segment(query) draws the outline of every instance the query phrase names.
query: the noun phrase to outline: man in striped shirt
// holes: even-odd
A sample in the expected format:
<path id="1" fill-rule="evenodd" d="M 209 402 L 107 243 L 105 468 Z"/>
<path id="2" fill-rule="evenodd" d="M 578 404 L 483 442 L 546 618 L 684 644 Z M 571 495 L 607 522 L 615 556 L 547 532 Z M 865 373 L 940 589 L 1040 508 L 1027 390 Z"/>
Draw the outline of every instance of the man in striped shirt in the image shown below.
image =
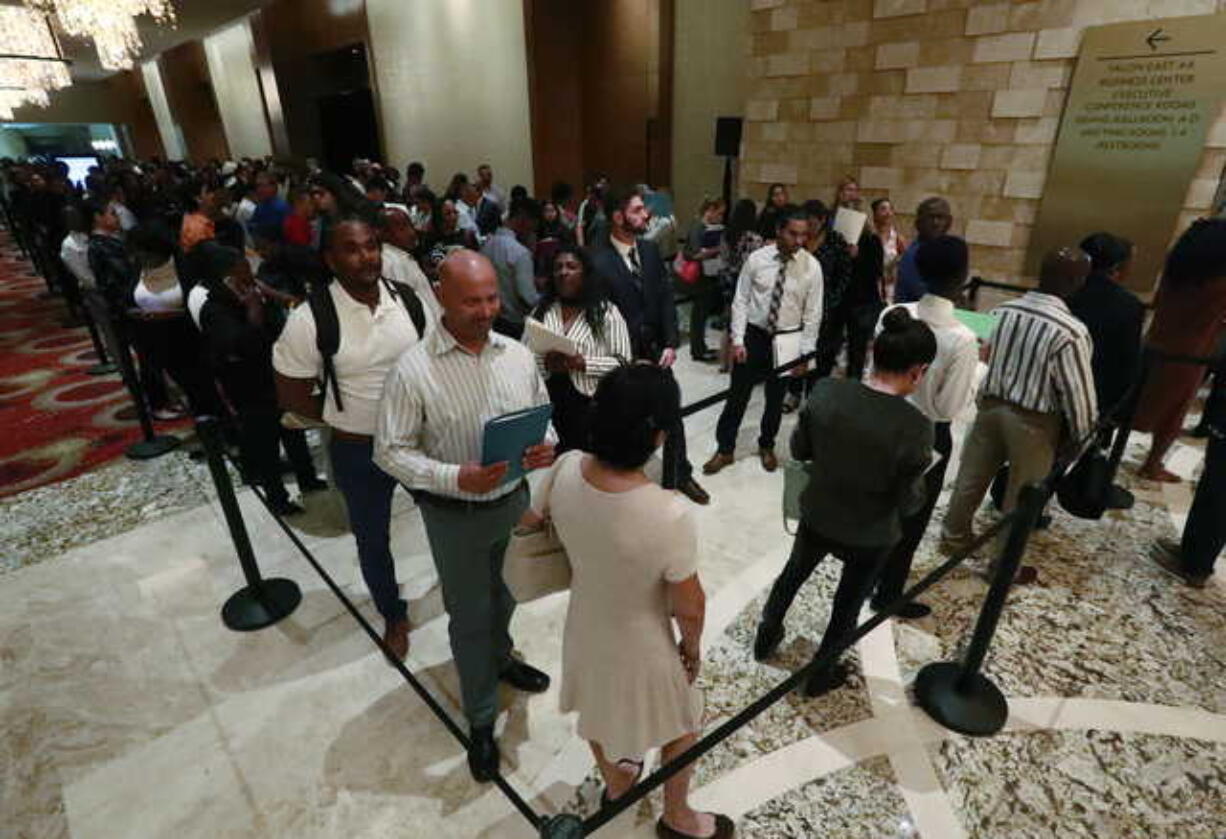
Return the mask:
<path id="1" fill-rule="evenodd" d="M 413 492 L 423 518 L 448 614 L 451 647 L 460 678 L 463 708 L 471 727 L 468 761 L 475 780 L 488 781 L 498 772 L 499 756 L 493 733 L 499 680 L 530 693 L 548 689 L 549 676 L 513 657 L 509 626 L 515 604 L 502 578 L 502 563 L 511 530 L 529 504 L 529 493 L 524 479 L 504 482 L 509 463 L 481 465 L 483 430 L 488 419 L 551 401 L 531 353 L 523 344 L 491 331 L 500 308 L 497 274 L 488 258 L 469 250 L 456 250 L 440 263 L 438 295 L 444 313 L 437 327 L 398 360 L 386 378 L 375 430 L 374 461 Z M 524 470 L 548 467 L 554 459 L 554 438 L 551 430 L 544 441 L 525 450 Z"/>
<path id="2" fill-rule="evenodd" d="M 1013 509 L 1022 486 L 1043 479 L 1051 469 L 1060 440 L 1079 441 L 1092 429 L 1098 414 L 1091 361 L 1093 345 L 1086 326 L 1071 313 L 1064 301 L 1083 286 L 1090 269 L 1090 258 L 1078 249 L 1065 248 L 1048 253 L 1042 264 L 1038 289 L 998 308 L 1000 319 L 991 337 L 989 371 L 981 388 L 978 413 L 964 444 L 961 463 L 943 526 L 943 547 L 952 554 L 973 542 L 972 519 L 1000 466 L 1009 463 L 1009 479 L 1003 506 L 1005 514 Z M 1038 573 L 1027 565 L 1018 573 L 1018 583 L 1033 582 Z"/>

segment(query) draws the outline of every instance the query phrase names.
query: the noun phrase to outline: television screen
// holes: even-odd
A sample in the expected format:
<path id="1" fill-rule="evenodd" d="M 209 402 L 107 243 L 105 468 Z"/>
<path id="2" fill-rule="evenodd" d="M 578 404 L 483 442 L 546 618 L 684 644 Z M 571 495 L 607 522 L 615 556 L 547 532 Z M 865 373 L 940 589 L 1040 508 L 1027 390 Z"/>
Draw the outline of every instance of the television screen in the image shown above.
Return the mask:
<path id="1" fill-rule="evenodd" d="M 69 169 L 68 177 L 76 186 L 82 186 L 85 178 L 87 177 L 90 168 L 98 164 L 97 158 L 93 156 L 83 157 L 78 157 L 62 156 L 57 159 L 68 165 Z"/>

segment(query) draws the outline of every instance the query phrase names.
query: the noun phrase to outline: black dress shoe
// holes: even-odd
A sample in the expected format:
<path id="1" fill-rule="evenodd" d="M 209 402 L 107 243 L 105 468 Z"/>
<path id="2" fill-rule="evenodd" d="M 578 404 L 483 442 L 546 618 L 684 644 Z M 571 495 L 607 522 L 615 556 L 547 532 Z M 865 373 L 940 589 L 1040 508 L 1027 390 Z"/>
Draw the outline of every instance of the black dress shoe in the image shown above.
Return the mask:
<path id="1" fill-rule="evenodd" d="M 912 601 L 903 605 L 894 616 L 899 619 L 910 620 L 919 619 L 927 616 L 931 614 L 931 607 L 917 601 Z M 874 611 L 879 612 L 883 611 L 889 604 L 885 603 L 878 604 L 874 602 L 870 605 Z"/>
<path id="2" fill-rule="evenodd" d="M 500 680 L 523 692 L 532 693 L 543 693 L 549 688 L 550 678 L 547 674 L 521 661 L 513 661 L 499 676 Z"/>
<path id="3" fill-rule="evenodd" d="M 474 727 L 470 733 L 470 743 L 468 751 L 468 761 L 471 773 L 475 781 L 483 783 L 490 781 L 498 774 L 500 759 L 499 749 L 495 739 L 493 725 Z"/>
<path id="4" fill-rule="evenodd" d="M 679 485 L 677 489 L 688 498 L 695 503 L 701 505 L 706 505 L 710 503 L 710 495 L 691 477 Z"/>
<path id="5" fill-rule="evenodd" d="M 831 667 L 812 672 L 803 684 L 802 691 L 805 696 L 811 698 L 817 697 L 842 687 L 847 681 L 851 674 L 851 667 L 840 662 Z"/>
<path id="6" fill-rule="evenodd" d="M 1135 497 L 1130 491 L 1119 485 L 1114 485 L 1109 488 L 1107 496 L 1107 505 L 1108 509 L 1115 509 L 1124 510 L 1131 509 L 1135 503 Z"/>
<path id="7" fill-rule="evenodd" d="M 718 358 L 718 353 L 710 349 L 706 349 L 699 352 L 691 352 L 692 359 L 697 362 L 707 362 L 715 360 Z"/>
<path id="8" fill-rule="evenodd" d="M 326 480 L 315 477 L 308 480 L 298 481 L 298 489 L 303 493 L 321 491 L 328 488 L 328 484 Z"/>
<path id="9" fill-rule="evenodd" d="M 785 633 L 784 626 L 780 623 L 769 622 L 764 620 L 759 625 L 755 636 L 753 653 L 756 661 L 767 661 L 775 652 L 783 638 Z"/>
<path id="10" fill-rule="evenodd" d="M 269 508 L 278 516 L 286 517 L 300 514 L 304 512 L 304 508 L 294 502 L 287 499 L 281 500 L 269 500 Z"/>

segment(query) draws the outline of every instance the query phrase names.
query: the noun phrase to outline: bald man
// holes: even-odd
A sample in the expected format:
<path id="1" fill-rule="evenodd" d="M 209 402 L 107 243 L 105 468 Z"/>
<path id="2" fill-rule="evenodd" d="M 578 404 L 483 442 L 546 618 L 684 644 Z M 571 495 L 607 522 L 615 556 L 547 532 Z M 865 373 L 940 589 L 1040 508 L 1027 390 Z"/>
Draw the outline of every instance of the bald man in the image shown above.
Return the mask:
<path id="1" fill-rule="evenodd" d="M 1065 301 L 1083 287 L 1091 267 L 1090 257 L 1077 248 L 1060 248 L 1047 254 L 1041 266 L 1039 288 L 998 308 L 999 320 L 990 340 L 990 368 L 980 390 L 978 414 L 964 444 L 961 463 L 943 526 L 942 548 L 951 553 L 964 549 L 974 538 L 971 522 L 999 468 L 1008 463 L 1009 479 L 1002 509 L 1006 514 L 1014 508 L 1022 486 L 1046 478 L 1061 442 L 1081 441 L 1091 430 L 1099 417 L 1091 363 L 1093 344 L 1087 328 L 1069 309 Z M 1021 567 L 1016 583 L 1034 582 L 1038 574 L 1032 566 Z"/>
<path id="2" fill-rule="evenodd" d="M 499 680 L 525 692 L 540 693 L 548 688 L 549 677 L 514 657 L 509 625 L 515 604 L 502 579 L 502 561 L 511 530 L 528 505 L 529 493 L 523 478 L 505 482 L 509 463 L 481 464 L 483 429 L 488 419 L 550 402 L 532 354 L 523 344 L 491 331 L 501 308 L 496 270 L 486 257 L 464 248 L 449 254 L 440 265 L 437 293 L 443 314 L 438 326 L 397 361 L 385 383 L 375 435 L 375 462 L 413 492 L 422 514 L 448 613 L 451 646 L 460 679 L 464 712 L 472 729 L 468 761 L 475 780 L 488 781 L 498 772 L 499 752 L 493 736 Z M 545 440 L 526 449 L 522 464 L 526 472 L 553 464 L 555 437 L 550 429 Z"/>

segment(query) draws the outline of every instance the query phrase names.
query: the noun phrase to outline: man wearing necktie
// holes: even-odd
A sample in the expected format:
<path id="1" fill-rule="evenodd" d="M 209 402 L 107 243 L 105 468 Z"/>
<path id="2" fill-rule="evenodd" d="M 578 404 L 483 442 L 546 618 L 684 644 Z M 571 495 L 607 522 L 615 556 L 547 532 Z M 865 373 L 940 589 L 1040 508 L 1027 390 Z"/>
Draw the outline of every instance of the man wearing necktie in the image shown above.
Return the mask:
<path id="1" fill-rule="evenodd" d="M 592 259 L 596 272 L 607 285 L 611 300 L 618 308 L 627 324 L 635 359 L 650 361 L 667 370 L 673 366 L 679 341 L 677 316 L 670 274 L 654 242 L 641 238 L 647 227 L 649 212 L 638 189 L 612 187 L 606 190 L 604 204 L 611 226 L 608 246 L 594 250 Z M 665 434 L 662 486 L 679 491 L 698 504 L 709 504 L 710 497 L 692 477 L 693 469 L 687 457 L 683 422 L 679 416 Z"/>
<path id="2" fill-rule="evenodd" d="M 774 340 L 776 333 L 801 331 L 801 355 L 814 351 L 822 316 L 823 277 L 820 264 L 803 246 L 808 229 L 806 215 L 794 207 L 787 207 L 778 215 L 777 241 L 749 254 L 740 273 L 733 302 L 730 335 L 732 354 L 731 392 L 717 424 L 717 452 L 703 467 L 704 474 L 715 474 L 733 462 L 735 446 L 741 422 L 756 382 L 765 378 L 766 401 L 758 441 L 759 458 L 765 470 L 773 473 L 779 464 L 773 448 L 781 422 L 786 380 L 768 374 L 774 367 Z M 810 365 L 806 362 L 792 369 L 791 375 L 803 375 Z"/>

